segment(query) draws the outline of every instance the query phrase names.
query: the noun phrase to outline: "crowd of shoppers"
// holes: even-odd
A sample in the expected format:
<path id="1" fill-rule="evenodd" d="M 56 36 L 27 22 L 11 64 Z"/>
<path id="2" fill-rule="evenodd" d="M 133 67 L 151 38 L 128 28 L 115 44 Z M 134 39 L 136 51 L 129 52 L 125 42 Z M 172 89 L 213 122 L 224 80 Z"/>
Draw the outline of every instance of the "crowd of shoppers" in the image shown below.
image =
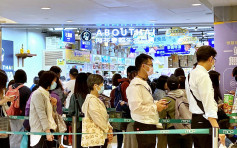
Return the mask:
<path id="1" fill-rule="evenodd" d="M 123 112 L 123 118 L 131 118 L 136 122 L 122 125 L 125 127 L 118 129 L 113 129 L 109 122 L 109 116 L 104 103 L 101 99 L 104 89 L 104 78 L 98 74 L 82 73 L 78 73 L 77 68 L 72 68 L 69 73 L 70 80 L 63 84 L 60 79 L 62 70 L 56 66 L 51 67 L 49 71 L 40 71 L 35 79 L 31 89 L 24 85 L 27 81 L 27 74 L 22 70 L 17 70 L 14 76 L 14 80 L 6 88 L 7 78 L 6 73 L 0 69 L 0 94 L 1 118 L 9 115 L 7 108 L 15 102 L 16 98 L 5 95 L 8 90 L 19 89 L 19 105 L 17 112 L 17 116 L 29 116 L 29 122 L 14 119 L 10 120 L 11 131 L 23 131 L 25 129 L 32 132 L 44 132 L 49 133 L 56 132 L 59 126 L 56 116 L 63 114 L 63 107 L 68 108 L 68 116 L 72 116 L 83 117 L 83 121 L 77 120 L 77 133 L 93 133 L 89 134 L 77 135 L 77 147 L 102 147 L 106 148 L 113 140 L 113 131 L 119 132 L 126 131 L 148 131 L 160 129 L 193 129 L 219 127 L 229 128 L 225 122 L 229 119 L 222 110 L 223 102 L 219 86 L 220 77 L 220 73 L 212 70 L 215 64 L 215 58 L 217 54 L 214 48 L 207 46 L 203 46 L 196 52 L 197 62 L 191 73 L 186 74 L 182 68 L 176 69 L 173 75 L 169 76 L 162 75 L 151 82 L 148 77 L 153 74 L 153 58 L 146 54 L 141 54 L 135 58 L 135 66 L 129 66 L 127 69 L 127 78 L 123 78 L 120 74 L 114 74 L 112 80 L 113 89 L 110 94 L 109 99 L 110 106 L 118 112 Z M 156 148 L 154 147 L 163 148 L 191 148 L 193 143 L 196 148 L 208 148 L 212 147 L 211 135 L 158 135 L 152 134 L 144 135 L 142 134 L 130 135 L 117 134 L 117 147 L 120 148 L 124 145 L 125 148 Z M 54 139 L 60 139 L 60 136 L 55 136 L 49 135 L 45 136 L 35 135 L 29 135 L 30 147 L 39 148 L 43 146 L 54 147 Z M 6 138 L 0 138 L 1 146 L 15 148 L 20 147 L 22 136 L 13 134 Z M 159 119 L 192 119 L 191 125 L 175 124 L 163 124 L 159 123 Z M 225 144 L 225 135 L 220 134 L 219 137 L 221 143 Z M 235 78 L 237 72 L 233 72 Z M 158 136 L 158 143 L 156 139 Z"/>

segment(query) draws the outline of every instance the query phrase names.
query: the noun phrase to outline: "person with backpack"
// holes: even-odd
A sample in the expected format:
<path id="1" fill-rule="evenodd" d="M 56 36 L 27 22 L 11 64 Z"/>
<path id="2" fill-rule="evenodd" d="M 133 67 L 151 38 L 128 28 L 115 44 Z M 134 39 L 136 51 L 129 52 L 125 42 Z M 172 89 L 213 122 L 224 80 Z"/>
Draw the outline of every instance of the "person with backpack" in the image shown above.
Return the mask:
<path id="1" fill-rule="evenodd" d="M 20 69 L 16 71 L 14 76 L 15 84 L 14 84 L 10 86 L 8 92 L 7 90 L 6 96 L 15 96 L 14 102 L 13 100 L 11 104 L 11 105 L 7 111 L 6 111 L 8 116 L 23 116 L 25 115 L 25 111 L 26 103 L 29 98 L 31 94 L 31 90 L 26 86 L 23 84 L 27 82 L 27 76 L 24 70 L 23 70 Z M 24 120 L 19 120 L 11 119 L 10 122 L 11 130 L 17 132 L 22 131 L 24 130 L 23 125 Z M 21 143 L 22 137 L 22 135 L 11 135 L 10 138 L 10 147 L 13 148 L 19 148 Z"/>
<path id="2" fill-rule="evenodd" d="M 112 108 L 116 108 L 116 111 L 122 111 L 121 106 L 121 104 L 120 104 L 123 99 L 122 100 L 121 88 L 121 84 L 117 81 L 123 77 L 119 74 L 114 74 L 112 78 L 112 85 L 116 87 L 117 88 L 114 88 L 111 92 L 110 96 L 111 100 L 110 99 L 111 105 Z M 117 148 L 121 148 L 123 143 L 123 134 L 117 134 Z M 116 132 L 122 132 L 122 130 L 115 129 Z"/>
<path id="3" fill-rule="evenodd" d="M 173 75 L 172 76 L 168 78 L 167 83 L 169 90 L 169 92 L 167 96 L 162 99 L 164 99 L 168 102 L 171 102 L 168 104 L 168 108 L 159 113 L 161 119 L 191 119 L 191 113 L 189 110 L 189 106 L 188 101 L 185 94 L 179 87 L 180 86 L 179 79 Z M 190 135 L 170 134 L 167 137 L 168 147 L 171 148 L 192 148 L 192 136 Z M 163 126 L 167 129 L 191 129 L 191 125 L 189 124 L 173 124 L 169 123 L 167 124 L 163 124 Z"/>
<path id="4" fill-rule="evenodd" d="M 156 88 L 154 94 L 153 92 L 153 96 L 154 100 L 159 100 L 157 101 L 161 100 L 164 96 L 166 96 L 167 93 L 166 92 L 168 88 L 167 87 L 167 82 L 168 76 L 162 75 L 156 80 Z"/>
<path id="5" fill-rule="evenodd" d="M 78 70 L 75 68 L 71 68 L 69 74 L 70 80 L 64 84 L 64 89 L 65 93 L 68 93 L 66 100 L 66 103 L 65 108 L 68 108 L 70 103 L 70 99 L 72 95 L 74 92 L 75 84 L 78 73 Z"/>
<path id="6" fill-rule="evenodd" d="M 79 117 L 82 117 L 82 113 L 81 108 L 84 102 L 87 95 L 88 93 L 89 95 L 89 89 L 87 85 L 87 79 L 88 77 L 86 73 L 79 73 L 77 77 L 76 78 L 74 92 L 72 95 L 70 99 L 69 110 L 68 114 L 70 117 L 75 116 L 77 116 L 79 120 Z M 77 121 L 77 132 L 80 133 L 82 132 L 82 122 L 78 120 Z M 81 145 L 81 135 L 77 135 L 77 147 L 79 148 L 83 147 Z"/>
<path id="7" fill-rule="evenodd" d="M 1 112 L 0 117 L 5 117 L 7 116 L 6 111 L 6 106 L 9 106 L 5 103 L 12 101 L 13 101 L 14 97 L 11 97 L 5 96 L 6 85 L 8 77 L 7 76 L 6 72 L 2 70 L 0 70 L 0 108 Z M 9 136 L 5 138 L 1 137 L 0 139 L 1 147 L 6 148 L 10 148 L 9 141 Z M 2 136 L 1 133 L 0 136 Z"/>
<path id="8" fill-rule="evenodd" d="M 214 90 L 212 84 L 212 82 L 208 73 L 208 71 L 209 71 L 214 68 L 215 62 L 215 58 L 217 54 L 216 50 L 210 46 L 201 46 L 196 53 L 198 64 L 195 69 L 191 71 L 186 80 L 186 84 L 185 87 L 189 104 L 190 104 L 189 109 L 192 114 L 192 120 L 191 127 L 192 129 L 213 128 L 219 128 L 219 125 L 217 121 L 218 117 L 217 115 L 218 109 L 217 103 L 216 102 L 214 98 Z M 210 135 L 193 135 L 193 139 L 195 147 L 205 148 L 209 148 L 212 147 L 212 136 Z M 222 144 L 224 144 L 225 140 L 225 135 L 223 134 L 219 134 L 219 138 Z"/>

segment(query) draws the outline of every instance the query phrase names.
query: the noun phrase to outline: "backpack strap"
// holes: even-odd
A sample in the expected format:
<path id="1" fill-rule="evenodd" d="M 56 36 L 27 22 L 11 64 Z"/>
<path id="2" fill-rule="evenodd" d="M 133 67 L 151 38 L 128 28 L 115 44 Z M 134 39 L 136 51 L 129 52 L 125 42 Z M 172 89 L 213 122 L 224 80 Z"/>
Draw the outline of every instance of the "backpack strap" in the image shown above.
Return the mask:
<path id="1" fill-rule="evenodd" d="M 204 108 L 202 102 L 196 98 L 192 90 L 191 90 L 189 81 L 190 79 L 190 72 L 188 75 L 188 79 L 189 89 L 192 95 L 197 103 L 198 106 L 204 113 L 205 114 Z"/>
<path id="2" fill-rule="evenodd" d="M 76 99 L 76 105 L 77 103 L 78 111 L 79 111 L 77 117 L 80 117 L 85 115 L 83 114 L 79 103 L 79 98 L 78 100 L 77 94 L 74 94 Z M 78 119 L 79 121 L 79 118 Z"/>
<path id="3" fill-rule="evenodd" d="M 23 87 L 24 87 L 24 84 L 19 85 L 17 88 L 14 88 L 18 90 Z"/>
<path id="4" fill-rule="evenodd" d="M 175 102 L 177 98 L 175 98 L 175 97 L 168 95 L 165 96 L 168 97 L 174 100 Z"/>

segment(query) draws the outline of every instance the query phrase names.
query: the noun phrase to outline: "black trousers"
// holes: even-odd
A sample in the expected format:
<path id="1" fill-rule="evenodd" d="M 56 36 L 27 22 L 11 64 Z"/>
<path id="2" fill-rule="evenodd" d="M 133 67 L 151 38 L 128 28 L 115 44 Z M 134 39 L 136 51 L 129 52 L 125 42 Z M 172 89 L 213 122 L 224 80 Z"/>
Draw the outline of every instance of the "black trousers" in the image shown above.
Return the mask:
<path id="1" fill-rule="evenodd" d="M 39 143 L 32 147 L 33 148 L 54 148 L 55 147 L 57 143 L 54 141 L 47 141 L 46 136 L 41 136 L 41 138 L 39 142 L 37 142 Z"/>
<path id="2" fill-rule="evenodd" d="M 138 144 L 138 148 L 155 148 L 156 146 L 156 134 L 149 134 L 151 135 L 145 134 L 136 134 L 136 136 Z M 145 124 L 141 123 L 135 121 L 134 126 L 134 131 L 144 131 L 157 130 L 156 125 Z"/>
<path id="3" fill-rule="evenodd" d="M 167 138 L 168 146 L 170 148 L 192 148 L 192 136 L 190 135 L 185 135 L 183 136 L 179 134 L 169 134 L 168 136 L 167 134 Z M 168 128 L 171 129 L 176 129 L 174 128 Z"/>
<path id="4" fill-rule="evenodd" d="M 196 135 L 192 135 L 193 139 L 194 145 L 195 148 L 211 148 L 212 146 L 212 138 L 211 134 L 207 135 L 198 134 Z M 198 114 L 192 114 L 192 119 L 191 128 L 194 129 L 202 129 L 207 128 L 211 129 L 212 127 L 209 121 L 202 116 L 204 115 Z"/>

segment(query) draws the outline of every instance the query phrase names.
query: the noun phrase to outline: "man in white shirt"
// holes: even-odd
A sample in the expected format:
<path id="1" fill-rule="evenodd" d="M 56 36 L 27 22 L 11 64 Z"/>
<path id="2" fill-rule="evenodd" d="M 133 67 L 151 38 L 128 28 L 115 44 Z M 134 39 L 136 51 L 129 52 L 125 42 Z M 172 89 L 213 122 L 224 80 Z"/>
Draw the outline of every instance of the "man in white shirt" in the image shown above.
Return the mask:
<path id="1" fill-rule="evenodd" d="M 186 87 L 185 85 L 188 101 L 189 99 L 189 109 L 192 114 L 192 119 L 191 128 L 193 129 L 206 128 L 219 127 L 217 120 L 218 117 L 217 114 L 218 109 L 217 104 L 214 99 L 214 90 L 212 84 L 212 82 L 209 76 L 208 71 L 214 68 L 215 62 L 215 57 L 217 53 L 213 47 L 209 46 L 203 46 L 198 49 L 196 56 L 198 64 L 195 69 L 191 71 L 186 80 Z M 193 138 L 195 147 L 202 148 L 211 148 L 212 146 L 212 136 L 210 135 L 193 135 Z M 224 142 L 225 136 L 226 135 L 220 135 L 219 138 L 220 138 L 222 143 Z"/>
<path id="2" fill-rule="evenodd" d="M 78 74 L 78 70 L 76 68 L 72 68 L 71 70 L 70 68 L 70 75 L 69 73 L 70 79 L 70 81 L 66 82 L 64 86 L 65 93 L 69 95 L 67 96 L 66 100 L 66 103 L 65 108 L 68 108 L 69 107 L 71 95 L 74 93 L 75 84 L 76 78 Z"/>
<path id="3" fill-rule="evenodd" d="M 166 100 L 154 101 L 153 97 L 152 96 L 152 91 L 150 87 L 147 82 L 148 78 L 149 75 L 153 74 L 153 65 L 152 60 L 154 59 L 150 56 L 145 54 L 141 54 L 136 58 L 135 63 L 136 67 L 138 71 L 138 75 L 132 80 L 126 91 L 127 97 L 132 119 L 135 121 L 134 126 L 134 131 L 144 131 L 155 130 L 158 128 L 162 128 L 162 127 L 161 123 L 159 123 L 159 118 L 158 111 L 162 111 L 163 109 L 167 108 L 167 104 Z M 155 148 L 156 144 L 156 136 L 155 134 L 149 135 L 145 135 L 137 134 L 136 136 L 138 144 L 138 148 Z"/>

